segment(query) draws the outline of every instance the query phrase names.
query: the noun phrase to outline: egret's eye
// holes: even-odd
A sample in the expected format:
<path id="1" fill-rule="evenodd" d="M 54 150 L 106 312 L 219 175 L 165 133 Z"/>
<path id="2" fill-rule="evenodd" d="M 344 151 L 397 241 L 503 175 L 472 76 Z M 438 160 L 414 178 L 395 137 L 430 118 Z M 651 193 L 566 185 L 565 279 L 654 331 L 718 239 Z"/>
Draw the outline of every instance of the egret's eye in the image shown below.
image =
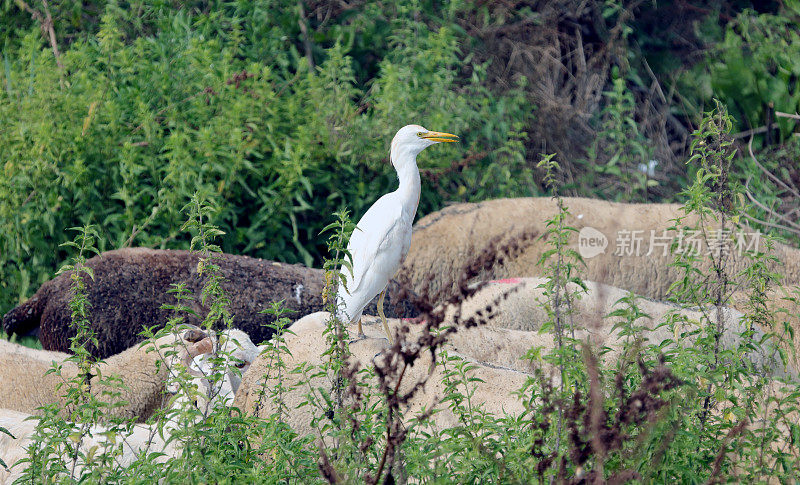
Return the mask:
<path id="1" fill-rule="evenodd" d="M 418 132 L 417 135 L 419 137 L 421 137 L 426 133 L 422 132 Z"/>

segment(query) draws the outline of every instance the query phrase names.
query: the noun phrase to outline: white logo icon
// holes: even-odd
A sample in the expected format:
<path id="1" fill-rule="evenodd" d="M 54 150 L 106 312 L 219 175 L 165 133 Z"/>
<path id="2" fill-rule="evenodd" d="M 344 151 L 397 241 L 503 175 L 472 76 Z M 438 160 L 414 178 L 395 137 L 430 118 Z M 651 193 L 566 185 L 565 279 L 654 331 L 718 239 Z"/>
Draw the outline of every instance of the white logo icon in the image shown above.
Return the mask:
<path id="1" fill-rule="evenodd" d="M 599 254 L 604 253 L 608 245 L 608 240 L 604 234 L 595 228 L 587 226 L 581 229 L 579 233 L 578 250 L 579 254 L 584 258 L 588 259 L 596 256 Z"/>

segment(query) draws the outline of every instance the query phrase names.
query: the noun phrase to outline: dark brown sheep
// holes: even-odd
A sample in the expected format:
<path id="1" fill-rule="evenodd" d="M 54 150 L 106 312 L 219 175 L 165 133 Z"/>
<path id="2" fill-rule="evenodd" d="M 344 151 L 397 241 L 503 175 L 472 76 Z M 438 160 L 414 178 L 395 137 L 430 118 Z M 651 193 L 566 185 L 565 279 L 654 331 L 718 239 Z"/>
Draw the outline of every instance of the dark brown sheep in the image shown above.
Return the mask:
<path id="1" fill-rule="evenodd" d="M 205 278 L 197 273 L 199 255 L 188 251 L 129 248 L 107 252 L 88 260 L 86 264 L 94 270 L 94 281 L 87 281 L 88 298 L 91 305 L 91 326 L 96 333 L 99 344 L 91 353 L 102 358 L 118 353 L 143 340 L 139 334 L 145 326 L 162 327 L 170 317 L 170 311 L 161 308 L 162 304 L 174 304 L 175 298 L 167 292 L 173 283 L 184 283 L 197 299 L 190 305 L 201 317 L 208 311 L 200 303 L 200 295 Z M 263 326 L 274 321 L 274 316 L 258 313 L 274 302 L 284 299 L 284 306 L 295 312 L 288 315 L 294 319 L 323 309 L 322 294 L 324 275 L 322 270 L 242 256 L 224 254 L 218 263 L 225 278 L 223 288 L 230 300 L 230 310 L 234 317 L 234 326 L 243 330 L 257 343 L 270 338 L 272 330 Z M 74 333 L 69 306 L 71 281 L 68 272 L 47 282 L 26 302 L 8 312 L 3 318 L 3 328 L 8 333 L 28 334 L 38 327 L 43 349 L 68 352 L 70 338 Z M 413 308 L 396 299 L 397 289 L 390 286 L 385 306 L 387 316 L 400 317 L 416 316 Z M 186 323 L 199 324 L 198 318 L 188 316 Z M 365 312 L 375 314 L 374 300 Z"/>

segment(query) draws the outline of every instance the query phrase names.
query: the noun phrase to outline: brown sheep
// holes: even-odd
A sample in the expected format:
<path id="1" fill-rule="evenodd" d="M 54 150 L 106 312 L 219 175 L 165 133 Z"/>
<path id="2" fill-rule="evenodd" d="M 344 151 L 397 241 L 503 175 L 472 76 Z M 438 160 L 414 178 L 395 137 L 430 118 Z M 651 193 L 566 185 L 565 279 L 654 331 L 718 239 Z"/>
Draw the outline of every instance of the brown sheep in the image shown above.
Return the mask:
<path id="1" fill-rule="evenodd" d="M 410 251 L 398 276 L 399 282 L 406 278 L 417 293 L 422 292 L 426 284 L 430 284 L 427 294 L 432 297 L 438 289 L 452 287 L 463 268 L 463 262 L 471 260 L 489 246 L 490 241 L 497 237 L 509 239 L 528 230 L 546 234 L 545 221 L 557 212 L 556 201 L 550 198 L 521 198 L 492 200 L 479 203 L 456 204 L 422 218 L 415 225 Z M 575 229 L 594 228 L 605 237 L 608 244 L 603 253 L 584 258 L 587 267 L 580 270 L 583 278 L 629 290 L 642 296 L 659 300 L 666 299 L 668 287 L 680 277 L 679 269 L 668 266 L 673 259 L 660 236 L 674 223 L 669 221 L 683 214 L 679 204 L 628 204 L 581 198 L 563 198 L 571 214 L 564 222 Z M 542 275 L 543 268 L 537 264 L 543 252 L 551 247 L 546 240 L 536 240 L 521 253 L 478 277 L 483 280 Z M 770 268 L 785 274 L 784 284 L 800 284 L 800 250 L 777 243 L 773 254 L 781 261 Z M 598 234 L 586 229 L 584 241 L 587 246 L 603 240 Z M 622 244 L 641 237 L 639 256 L 635 255 L 635 247 Z M 570 235 L 570 249 L 578 250 L 578 232 Z M 746 262 L 737 257 L 730 268 L 735 271 L 742 268 Z M 745 236 L 743 244 L 751 244 L 756 238 Z M 614 253 L 629 250 L 634 254 L 621 256 Z M 618 231 L 644 231 L 635 234 Z"/>
<path id="2" fill-rule="evenodd" d="M 87 261 L 94 272 L 94 281 L 87 279 L 88 300 L 91 304 L 91 324 L 100 344 L 91 350 L 94 356 L 103 358 L 116 354 L 144 340 L 139 334 L 145 326 L 163 327 L 171 315 L 170 311 L 161 308 L 163 304 L 175 304 L 175 298 L 167 292 L 174 283 L 185 283 L 196 299 L 191 305 L 200 316 L 207 312 L 199 300 L 205 278 L 198 275 L 198 254 L 187 251 L 129 248 L 106 252 Z M 267 340 L 273 331 L 265 325 L 274 321 L 274 316 L 258 313 L 274 302 L 284 299 L 284 307 L 293 311 L 292 315 L 303 315 L 324 309 L 321 295 L 325 277 L 322 270 L 242 256 L 224 254 L 218 263 L 225 278 L 223 288 L 230 300 L 230 310 L 234 317 L 234 326 L 245 331 L 256 343 Z M 45 283 L 29 300 L 8 312 L 3 318 L 3 328 L 8 333 L 26 334 L 37 329 L 44 349 L 66 352 L 69 348 L 69 338 L 74 335 L 69 306 L 71 280 L 68 272 Z M 387 315 L 396 317 L 413 316 L 415 311 L 397 300 L 395 286 L 390 286 L 385 306 Z M 197 317 L 187 316 L 186 323 L 199 324 Z M 374 301 L 366 310 L 374 312 L 376 305 Z"/>

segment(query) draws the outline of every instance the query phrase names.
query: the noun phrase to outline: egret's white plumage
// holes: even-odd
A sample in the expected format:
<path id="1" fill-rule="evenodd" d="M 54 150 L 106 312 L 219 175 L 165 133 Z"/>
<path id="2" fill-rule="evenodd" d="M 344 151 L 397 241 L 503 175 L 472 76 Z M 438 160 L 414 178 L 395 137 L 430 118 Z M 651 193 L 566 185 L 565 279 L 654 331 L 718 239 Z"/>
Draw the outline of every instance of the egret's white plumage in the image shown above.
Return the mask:
<path id="1" fill-rule="evenodd" d="M 398 174 L 399 186 L 397 190 L 384 195 L 374 203 L 359 221 L 349 241 L 348 249 L 352 258 L 352 274 L 345 268 L 341 268 L 345 279 L 345 289 L 340 289 L 337 302 L 338 317 L 346 323 L 359 322 L 359 334 L 362 333 L 360 320 L 364 307 L 380 292 L 379 312 L 388 335 L 389 333 L 382 307 L 383 292 L 408 252 L 411 243 L 412 227 L 419 200 L 421 186 L 416 157 L 422 150 L 436 143 L 457 141 L 457 136 L 445 133 L 431 132 L 418 125 L 407 125 L 398 131 L 391 143 L 390 160 Z"/>

